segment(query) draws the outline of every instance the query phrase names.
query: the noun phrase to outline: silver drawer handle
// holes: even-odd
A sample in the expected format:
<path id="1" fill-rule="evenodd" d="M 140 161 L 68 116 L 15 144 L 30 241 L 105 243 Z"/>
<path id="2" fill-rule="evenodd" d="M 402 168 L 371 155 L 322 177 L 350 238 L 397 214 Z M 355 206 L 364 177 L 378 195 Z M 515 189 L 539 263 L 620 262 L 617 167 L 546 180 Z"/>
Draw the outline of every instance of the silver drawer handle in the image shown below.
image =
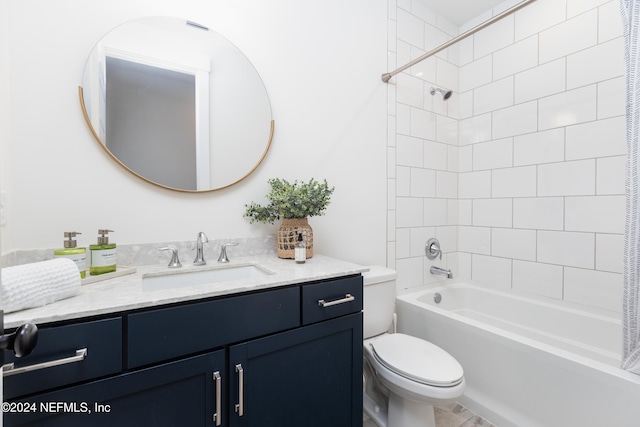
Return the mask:
<path id="1" fill-rule="evenodd" d="M 216 426 L 220 426 L 222 421 L 221 406 L 221 376 L 219 371 L 213 372 L 213 378 L 215 382 L 216 392 L 216 400 L 215 405 L 216 409 L 216 413 L 214 413 L 213 418 Z"/>
<path id="2" fill-rule="evenodd" d="M 344 303 L 350 302 L 355 300 L 355 297 L 350 294 L 346 294 L 344 298 L 328 302 L 327 303 L 324 299 L 318 300 L 318 305 L 323 308 L 332 306 Z"/>
<path id="3" fill-rule="evenodd" d="M 235 369 L 238 374 L 239 387 L 238 394 L 238 402 L 235 406 L 235 410 L 238 414 L 238 416 L 242 417 L 244 413 L 244 373 L 243 368 L 241 364 L 235 365 Z"/>
<path id="4" fill-rule="evenodd" d="M 75 356 L 65 358 L 37 364 L 16 368 L 15 367 L 14 363 L 9 363 L 2 366 L 3 373 L 3 377 L 5 377 L 38 370 L 82 361 L 86 358 L 88 352 L 86 348 L 76 350 Z"/>

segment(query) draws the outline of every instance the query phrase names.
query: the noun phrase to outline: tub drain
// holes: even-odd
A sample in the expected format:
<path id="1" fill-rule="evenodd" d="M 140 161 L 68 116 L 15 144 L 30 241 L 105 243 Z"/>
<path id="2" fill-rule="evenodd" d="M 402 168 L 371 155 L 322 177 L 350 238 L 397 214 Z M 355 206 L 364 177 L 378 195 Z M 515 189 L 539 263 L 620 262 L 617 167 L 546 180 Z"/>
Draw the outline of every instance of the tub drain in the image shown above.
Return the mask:
<path id="1" fill-rule="evenodd" d="M 437 305 L 438 304 L 441 302 L 442 298 L 441 294 L 437 292 L 434 295 L 434 301 Z"/>

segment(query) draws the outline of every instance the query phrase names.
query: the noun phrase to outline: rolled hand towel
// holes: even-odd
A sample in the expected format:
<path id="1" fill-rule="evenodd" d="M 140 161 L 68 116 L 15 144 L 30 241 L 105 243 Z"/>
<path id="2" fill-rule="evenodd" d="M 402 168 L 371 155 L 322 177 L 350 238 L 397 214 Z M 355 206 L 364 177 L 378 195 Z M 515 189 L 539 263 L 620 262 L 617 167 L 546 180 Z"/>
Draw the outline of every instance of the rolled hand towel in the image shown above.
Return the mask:
<path id="1" fill-rule="evenodd" d="M 4 268 L 0 271 L 0 308 L 6 313 L 13 312 L 28 308 L 43 306 L 75 295 L 80 291 L 81 281 L 79 270 L 74 262 L 65 258 L 60 258 L 51 260 Z"/>

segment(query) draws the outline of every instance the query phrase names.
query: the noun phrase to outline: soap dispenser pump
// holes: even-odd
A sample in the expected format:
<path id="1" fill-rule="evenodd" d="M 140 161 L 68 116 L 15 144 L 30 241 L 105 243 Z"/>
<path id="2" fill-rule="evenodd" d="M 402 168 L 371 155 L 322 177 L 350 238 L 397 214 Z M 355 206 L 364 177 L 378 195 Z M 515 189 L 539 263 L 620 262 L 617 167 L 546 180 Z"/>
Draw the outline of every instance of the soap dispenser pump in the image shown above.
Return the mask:
<path id="1" fill-rule="evenodd" d="M 306 259 L 306 246 L 304 242 L 302 233 L 299 233 L 297 239 L 297 243 L 295 244 L 294 255 L 296 263 L 300 264 L 305 263 Z"/>
<path id="2" fill-rule="evenodd" d="M 63 244 L 64 248 L 56 249 L 54 251 L 54 258 L 67 258 L 75 262 L 79 270 L 81 278 L 86 278 L 87 260 L 86 247 L 77 248 L 77 242 L 74 238 L 81 232 L 64 232 L 64 236 L 66 239 Z"/>
<path id="3" fill-rule="evenodd" d="M 116 271 L 116 243 L 109 243 L 109 239 L 106 235 L 114 230 L 99 229 L 98 232 L 99 236 L 96 245 L 89 245 L 91 257 L 90 275 L 98 275 Z"/>

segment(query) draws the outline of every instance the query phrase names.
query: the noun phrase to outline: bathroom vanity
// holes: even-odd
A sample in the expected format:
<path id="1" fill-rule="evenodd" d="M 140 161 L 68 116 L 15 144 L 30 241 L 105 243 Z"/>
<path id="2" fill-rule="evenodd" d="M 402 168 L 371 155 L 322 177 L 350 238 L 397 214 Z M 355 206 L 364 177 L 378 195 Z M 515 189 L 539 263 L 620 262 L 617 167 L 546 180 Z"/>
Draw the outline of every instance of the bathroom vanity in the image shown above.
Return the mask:
<path id="1" fill-rule="evenodd" d="M 38 344 L 32 354 L 19 360 L 6 355 L 5 363 L 15 362 L 15 374 L 4 377 L 4 395 L 9 411 L 4 413 L 4 426 L 27 425 L 218 426 L 358 426 L 362 424 L 362 277 L 354 265 L 327 270 L 330 259 L 319 256 L 308 262 L 307 275 L 289 261 L 277 260 L 286 268 L 270 267 L 275 273 L 263 279 L 229 282 L 225 284 L 192 287 L 192 296 L 175 302 L 175 295 L 190 289 L 144 292 L 140 283 L 141 274 L 113 283 L 114 292 L 129 292 L 137 307 L 127 303 L 116 304 L 110 312 L 98 295 L 86 289 L 77 297 L 89 304 L 93 300 L 100 308 L 88 308 L 82 316 L 56 314 L 49 317 L 73 317 L 39 324 Z M 47 310 L 43 307 L 6 317 L 10 325 Z M 313 263 L 326 265 L 314 271 Z M 65 302 L 61 301 L 48 307 L 63 306 Z M 76 304 L 71 297 L 66 304 Z"/>

